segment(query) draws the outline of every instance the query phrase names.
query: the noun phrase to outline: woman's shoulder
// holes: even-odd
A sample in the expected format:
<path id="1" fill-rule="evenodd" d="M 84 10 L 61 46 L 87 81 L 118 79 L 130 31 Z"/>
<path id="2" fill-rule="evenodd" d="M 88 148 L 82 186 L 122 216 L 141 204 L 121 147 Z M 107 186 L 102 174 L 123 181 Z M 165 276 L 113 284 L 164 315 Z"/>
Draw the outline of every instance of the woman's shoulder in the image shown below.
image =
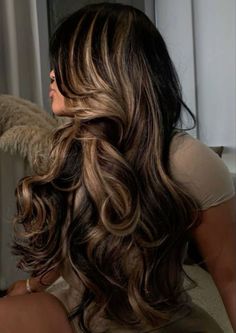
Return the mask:
<path id="1" fill-rule="evenodd" d="M 232 179 L 226 166 L 220 157 L 211 149 L 203 143 L 185 132 L 177 132 L 173 137 L 170 148 L 170 168 L 173 179 L 186 188 L 199 202 L 203 210 L 221 203 L 229 199 L 234 196 L 234 188 Z"/>

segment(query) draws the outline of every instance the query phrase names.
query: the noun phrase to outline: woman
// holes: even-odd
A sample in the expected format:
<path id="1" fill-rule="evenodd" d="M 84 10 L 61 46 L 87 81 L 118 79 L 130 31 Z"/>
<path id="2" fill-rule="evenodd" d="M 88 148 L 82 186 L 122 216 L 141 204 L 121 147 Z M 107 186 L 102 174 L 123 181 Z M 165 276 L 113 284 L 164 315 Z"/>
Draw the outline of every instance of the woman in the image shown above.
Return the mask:
<path id="1" fill-rule="evenodd" d="M 85 7 L 64 21 L 54 34 L 50 47 L 52 64 L 50 96 L 52 100 L 52 111 L 59 116 L 71 116 L 71 121 L 55 133 L 50 165 L 47 174 L 24 178 L 17 187 L 17 203 L 15 253 L 21 257 L 20 267 L 33 275 L 30 280 L 18 282 L 9 289 L 9 295 L 16 295 L 3 299 L 0 304 L 0 328 L 6 332 L 15 332 L 16 328 L 8 329 L 8 322 L 17 317 L 21 307 L 21 324 L 17 323 L 17 332 L 27 332 L 34 327 L 34 332 L 122 332 L 222 332 L 211 316 L 190 302 L 183 287 L 183 269 L 182 265 L 188 239 L 194 237 L 220 292 L 234 329 L 236 325 L 235 315 L 236 245 L 234 191 L 228 172 L 218 157 L 205 146 L 180 129 L 182 106 L 191 114 L 183 102 L 177 77 L 163 40 L 156 28 L 143 13 L 129 6 L 105 3 Z M 61 275 L 66 280 L 65 287 L 54 292 L 56 297 L 41 292 Z M 39 315 L 45 316 L 43 322 L 39 319 Z"/>

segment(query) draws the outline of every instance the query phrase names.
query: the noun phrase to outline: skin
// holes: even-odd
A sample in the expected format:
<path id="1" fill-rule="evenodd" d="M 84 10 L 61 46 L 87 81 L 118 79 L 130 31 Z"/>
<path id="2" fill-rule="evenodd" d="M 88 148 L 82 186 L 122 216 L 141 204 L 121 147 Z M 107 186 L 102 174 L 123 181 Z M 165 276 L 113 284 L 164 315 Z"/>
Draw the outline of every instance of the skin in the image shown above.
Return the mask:
<path id="1" fill-rule="evenodd" d="M 30 287 L 33 293 L 34 292 L 39 292 L 43 291 L 60 277 L 60 272 L 59 268 L 58 268 L 51 271 L 42 277 L 31 277 L 30 280 Z M 7 291 L 7 295 L 10 296 L 15 296 L 27 294 L 26 285 L 26 280 L 19 280 L 9 287 Z"/>
<path id="2" fill-rule="evenodd" d="M 0 300 L 0 332 L 9 333 L 60 333 L 73 333 L 73 330 L 67 318 L 66 312 L 61 303 L 53 296 L 47 293 L 35 293 L 26 295 L 7 297 Z"/>
<path id="3" fill-rule="evenodd" d="M 210 208 L 202 212 L 202 222 L 193 232 L 193 236 L 206 262 L 209 271 L 216 285 L 221 296 L 233 328 L 236 333 L 236 197 L 235 197 L 227 201 L 214 207 Z"/>
<path id="4" fill-rule="evenodd" d="M 203 211 L 201 224 L 191 232 L 199 248 L 221 296 L 233 328 L 236 333 L 236 230 L 236 196 L 234 198 L 216 206 Z M 0 300 L 0 332 L 9 333 L 26 333 L 34 331 L 34 333 L 44 332 L 45 333 L 74 333 L 67 319 L 65 311 L 62 304 L 54 297 L 46 293 L 36 291 L 42 291 L 45 287 L 41 285 L 40 278 L 31 278 L 30 283 L 32 290 L 37 293 L 27 294 L 25 281 L 19 281 L 12 285 L 8 290 L 8 296 Z M 62 116 L 67 115 L 64 98 L 58 90 L 55 79 L 54 73 L 52 70 L 50 74 L 51 82 L 50 88 L 52 92 L 50 94 L 52 109 L 53 113 L 58 116 Z M 46 276 L 44 282 L 48 284 L 52 283 L 58 278 L 60 274 L 59 270 L 54 270 Z M 44 318 L 43 322 L 40 318 Z"/>
<path id="5" fill-rule="evenodd" d="M 53 70 L 50 73 L 50 77 L 51 83 L 50 85 L 49 96 L 51 100 L 51 108 L 54 114 L 58 116 L 68 116 L 68 113 L 66 113 L 65 99 L 63 95 L 60 92 L 57 86 L 57 84 L 55 78 L 55 74 Z"/>

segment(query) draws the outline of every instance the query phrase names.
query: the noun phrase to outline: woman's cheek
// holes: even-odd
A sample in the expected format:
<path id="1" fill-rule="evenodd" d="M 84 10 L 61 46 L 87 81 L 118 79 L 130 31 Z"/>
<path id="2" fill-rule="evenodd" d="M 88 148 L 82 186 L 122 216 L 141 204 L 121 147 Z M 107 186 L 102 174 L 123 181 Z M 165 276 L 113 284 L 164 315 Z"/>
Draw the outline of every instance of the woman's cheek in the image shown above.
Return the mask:
<path id="1" fill-rule="evenodd" d="M 61 115 L 65 115 L 66 111 L 65 102 L 64 98 L 60 93 L 56 91 L 52 91 L 52 92 L 50 96 L 51 100 L 51 104 L 52 112 L 56 115 L 60 116 Z"/>

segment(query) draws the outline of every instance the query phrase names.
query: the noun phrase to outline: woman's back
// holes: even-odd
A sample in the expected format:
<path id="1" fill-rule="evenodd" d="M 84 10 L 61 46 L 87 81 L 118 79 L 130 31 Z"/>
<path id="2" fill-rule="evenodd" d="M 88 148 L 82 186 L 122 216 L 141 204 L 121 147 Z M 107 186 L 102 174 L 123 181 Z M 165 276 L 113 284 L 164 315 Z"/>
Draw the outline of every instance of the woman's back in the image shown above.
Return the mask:
<path id="1" fill-rule="evenodd" d="M 170 324 L 181 312 L 181 317 L 191 311 L 191 306 L 185 296 L 182 265 L 188 239 L 192 230 L 201 223 L 201 211 L 230 198 L 233 194 L 229 180 L 223 181 L 224 191 L 218 195 L 213 186 L 208 194 L 205 188 L 204 172 L 200 168 L 203 162 L 209 161 L 224 178 L 227 173 L 220 162 L 203 146 L 186 136 L 179 140 L 177 152 L 171 153 L 172 142 L 177 140 L 176 130 L 181 126 L 181 114 L 184 110 L 194 118 L 182 99 L 180 84 L 163 39 L 154 25 L 142 12 L 125 5 L 104 3 L 85 7 L 67 18 L 54 33 L 50 46 L 52 70 L 50 74 L 52 109 L 56 115 L 68 115 L 72 119 L 54 134 L 50 166 L 44 174 L 24 178 L 17 187 L 17 207 L 16 226 L 25 225 L 25 234 L 19 233 L 14 246 L 15 252 L 21 256 L 20 267 L 40 278 L 51 271 L 60 270 L 70 287 L 65 296 L 69 303 L 70 319 L 77 318 L 80 330 L 89 331 L 94 325 L 100 327 L 98 320 L 108 320 L 110 330 L 112 325 L 138 331 Z M 192 166 L 186 171 L 187 161 L 193 161 Z M 197 151 L 199 159 L 194 158 Z M 211 184 L 216 184 L 213 177 Z"/>
<path id="2" fill-rule="evenodd" d="M 234 193 L 233 186 L 226 167 L 217 155 L 206 146 L 186 133 L 182 132 L 177 132 L 171 143 L 170 150 L 170 159 L 171 173 L 174 179 L 190 193 L 194 196 L 201 206 L 201 210 L 205 210 L 228 200 L 233 197 Z M 177 332 L 191 332 L 202 329 L 205 332 L 222 332 L 212 318 L 202 309 L 192 303 L 190 298 L 185 291 L 180 297 L 184 301 L 184 306 L 172 314 L 171 323 L 166 324 L 162 329 L 147 327 L 142 329 L 142 332 L 156 332 L 160 333 Z M 82 295 L 82 290 L 79 291 L 72 287 L 70 280 L 65 274 L 64 279 L 60 280 L 48 290 L 61 300 L 69 312 L 76 307 Z M 141 332 L 141 327 L 139 330 L 130 328 L 120 327 L 100 316 L 94 317 L 93 332 L 99 332 L 100 330 L 110 332 L 118 332 Z M 129 267 L 131 271 L 139 264 L 139 259 L 135 254 L 127 253 L 127 258 L 129 258 Z M 77 317 L 74 321 L 77 330 L 78 330 Z M 156 279 L 159 279 L 157 274 Z"/>

